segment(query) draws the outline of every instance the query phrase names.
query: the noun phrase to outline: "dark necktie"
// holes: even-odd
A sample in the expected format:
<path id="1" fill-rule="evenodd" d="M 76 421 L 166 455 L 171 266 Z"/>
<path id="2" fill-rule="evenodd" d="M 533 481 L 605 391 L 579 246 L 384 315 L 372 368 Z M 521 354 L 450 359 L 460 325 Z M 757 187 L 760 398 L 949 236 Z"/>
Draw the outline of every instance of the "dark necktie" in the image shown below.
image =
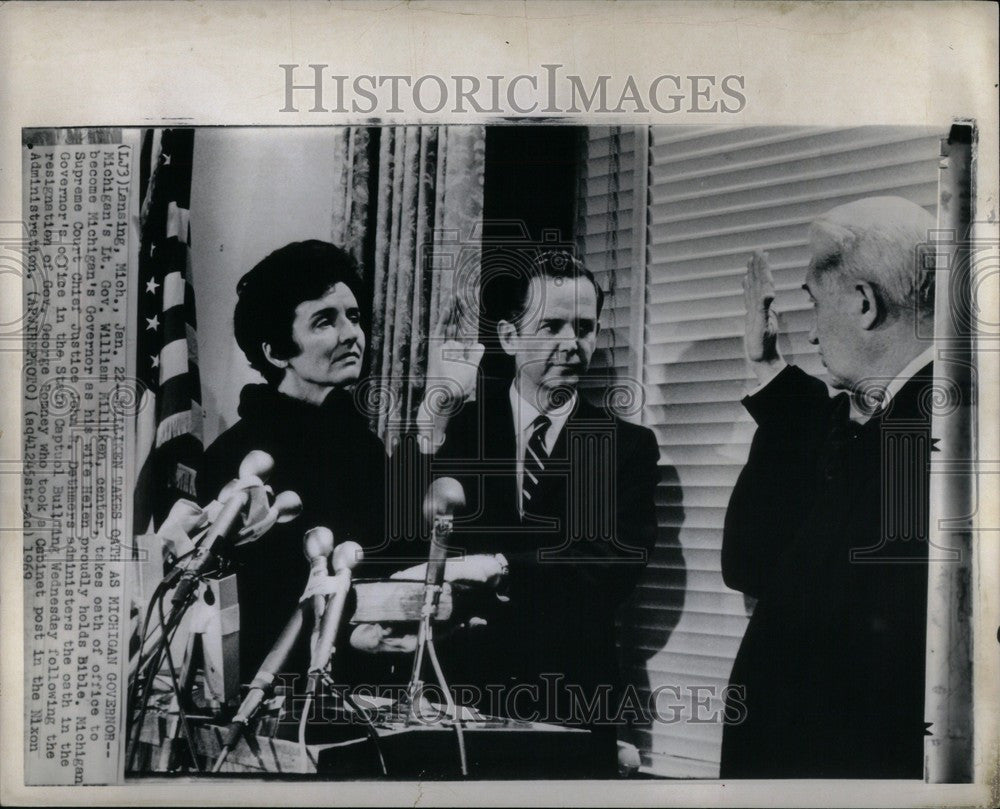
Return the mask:
<path id="1" fill-rule="evenodd" d="M 532 423 L 532 432 L 527 443 L 524 460 L 522 487 L 522 510 L 526 512 L 532 510 L 532 500 L 539 488 L 541 479 L 548 457 L 544 444 L 546 432 L 551 424 L 551 419 L 544 415 L 539 415 Z"/>

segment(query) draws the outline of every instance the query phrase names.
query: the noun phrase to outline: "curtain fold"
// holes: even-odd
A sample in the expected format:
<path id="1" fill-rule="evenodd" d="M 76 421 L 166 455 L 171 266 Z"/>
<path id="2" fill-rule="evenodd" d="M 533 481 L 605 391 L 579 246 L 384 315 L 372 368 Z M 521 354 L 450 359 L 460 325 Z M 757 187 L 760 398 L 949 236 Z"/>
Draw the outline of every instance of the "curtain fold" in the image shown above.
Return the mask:
<path id="1" fill-rule="evenodd" d="M 335 174 L 333 198 L 331 242 L 346 249 L 363 267 L 369 211 L 369 185 L 371 168 L 369 151 L 371 138 L 370 129 L 363 127 L 344 127 L 336 129 L 334 137 L 334 154 Z"/>
<path id="2" fill-rule="evenodd" d="M 428 338 L 446 304 L 453 302 L 458 310 L 457 325 L 459 336 L 475 339 L 478 331 L 479 281 L 480 274 L 485 138 L 484 126 L 398 126 L 380 130 L 373 256 L 369 268 L 373 294 L 373 316 L 370 340 L 371 386 L 362 400 L 369 405 L 370 424 L 390 449 L 398 432 L 410 429 L 425 388 Z M 350 184 L 356 195 L 340 209 L 345 216 L 348 249 L 355 251 L 352 234 L 363 242 L 363 229 L 353 226 L 359 219 L 359 198 L 368 204 L 368 174 L 364 180 L 364 193 L 360 193 L 356 168 Z"/>

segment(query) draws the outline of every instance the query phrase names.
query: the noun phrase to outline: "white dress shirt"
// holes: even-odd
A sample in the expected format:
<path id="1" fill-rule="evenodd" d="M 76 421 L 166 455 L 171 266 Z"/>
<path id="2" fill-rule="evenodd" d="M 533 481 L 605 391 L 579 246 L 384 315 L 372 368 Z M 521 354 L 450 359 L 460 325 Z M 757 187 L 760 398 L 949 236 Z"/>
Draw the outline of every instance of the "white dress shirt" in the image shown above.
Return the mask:
<path id="1" fill-rule="evenodd" d="M 509 390 L 509 395 L 516 439 L 516 476 L 519 510 L 523 516 L 523 488 L 524 460 L 528 442 L 531 436 L 533 423 L 539 415 L 544 415 L 533 404 L 522 397 L 516 389 L 516 384 L 513 382 Z M 575 392 L 562 406 L 543 413 L 552 421 L 546 431 L 543 443 L 546 453 L 551 453 L 561 431 L 565 425 L 576 404 L 577 393 Z"/>

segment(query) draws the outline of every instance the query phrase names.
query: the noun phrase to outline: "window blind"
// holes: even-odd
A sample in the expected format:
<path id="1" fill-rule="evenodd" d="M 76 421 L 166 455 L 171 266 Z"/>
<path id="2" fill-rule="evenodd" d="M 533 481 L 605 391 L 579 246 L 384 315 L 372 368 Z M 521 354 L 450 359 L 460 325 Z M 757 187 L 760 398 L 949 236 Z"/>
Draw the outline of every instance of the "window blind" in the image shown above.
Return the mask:
<path id="1" fill-rule="evenodd" d="M 751 385 L 742 347 L 743 311 L 741 280 L 753 249 L 767 250 L 775 279 L 784 357 L 819 377 L 824 371 L 807 339 L 812 311 L 801 287 L 808 260 L 808 223 L 831 207 L 870 195 L 899 195 L 935 210 L 940 132 L 910 128 L 864 127 L 845 129 L 651 127 L 646 157 L 619 158 L 618 215 L 602 219 L 599 207 L 612 201 L 601 189 L 615 186 L 606 174 L 615 168 L 605 153 L 609 144 L 602 130 L 591 131 L 581 186 L 584 260 L 594 269 L 617 274 L 611 310 L 629 322 L 615 326 L 612 365 L 640 376 L 646 399 L 640 419 L 658 435 L 664 478 L 656 495 L 660 528 L 657 550 L 622 621 L 621 646 L 626 675 L 645 701 L 657 692 L 660 721 L 632 731 L 646 771 L 671 777 L 717 777 L 722 733 L 722 697 L 752 604 L 723 585 L 720 566 L 723 519 L 731 490 L 745 461 L 754 426 L 739 402 Z M 609 265 L 606 244 L 618 244 L 617 261 Z M 644 251 L 631 247 L 637 231 L 644 231 Z"/>
<path id="2" fill-rule="evenodd" d="M 641 194 L 645 192 L 644 170 L 646 157 L 644 132 L 633 127 L 592 127 L 587 130 L 581 163 L 581 177 L 577 227 L 578 253 L 583 262 L 594 274 L 606 297 L 601 317 L 601 329 L 592 365 L 593 372 L 583 384 L 598 392 L 608 381 L 625 383 L 629 379 L 634 359 L 632 352 L 641 349 L 641 339 L 633 339 L 632 300 L 633 296 L 632 269 L 636 263 L 637 247 L 640 255 L 645 249 L 641 236 L 645 219 L 644 200 L 637 206 L 637 183 L 641 184 Z"/>

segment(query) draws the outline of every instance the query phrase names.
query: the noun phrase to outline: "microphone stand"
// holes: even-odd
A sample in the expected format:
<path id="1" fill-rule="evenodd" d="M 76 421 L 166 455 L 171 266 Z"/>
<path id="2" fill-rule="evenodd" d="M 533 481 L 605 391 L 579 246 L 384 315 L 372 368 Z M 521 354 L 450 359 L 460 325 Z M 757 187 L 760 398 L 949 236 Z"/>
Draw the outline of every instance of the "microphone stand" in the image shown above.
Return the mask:
<path id="1" fill-rule="evenodd" d="M 352 569 L 364 558 L 363 550 L 357 542 L 349 541 L 338 546 L 333 550 L 331 562 L 337 584 L 336 590 L 316 620 L 316 638 L 312 653 L 308 672 L 305 701 L 299 723 L 300 768 L 303 773 L 308 771 L 309 756 L 306 741 L 306 729 L 312 704 L 321 682 L 329 685 L 331 681 L 328 672 L 335 649 L 335 644 L 342 620 L 346 602 L 351 586 Z M 332 533 L 329 539 L 332 545 Z"/>
<path id="2" fill-rule="evenodd" d="M 404 722 L 408 725 L 418 719 L 420 695 L 424 685 L 421 675 L 425 653 L 429 660 L 438 684 L 442 690 L 449 715 L 457 737 L 460 767 L 463 776 L 468 776 L 468 771 L 462 722 L 437 656 L 433 634 L 433 618 L 437 611 L 443 582 L 447 543 L 453 524 L 453 515 L 449 513 L 434 515 L 430 554 L 425 581 L 424 600 L 422 607 L 413 667 L 407 690 L 407 710 Z"/>
<path id="3" fill-rule="evenodd" d="M 307 693 L 314 694 L 330 664 L 335 651 L 335 644 L 343 617 L 346 602 L 351 586 L 353 569 L 364 559 L 363 548 L 356 542 L 348 541 L 336 547 L 333 551 L 331 562 L 337 584 L 336 589 L 323 610 L 321 619 L 317 619 L 318 627 L 315 644 L 310 659 L 307 684 Z"/>
<path id="4" fill-rule="evenodd" d="M 294 645 L 303 629 L 306 611 L 312 607 L 308 602 L 301 602 L 286 624 L 249 686 L 248 691 L 237 712 L 230 721 L 222 747 L 212 769 L 212 773 L 218 773 L 230 754 L 256 717 L 262 705 L 273 691 L 275 679 L 285 665 Z"/>

